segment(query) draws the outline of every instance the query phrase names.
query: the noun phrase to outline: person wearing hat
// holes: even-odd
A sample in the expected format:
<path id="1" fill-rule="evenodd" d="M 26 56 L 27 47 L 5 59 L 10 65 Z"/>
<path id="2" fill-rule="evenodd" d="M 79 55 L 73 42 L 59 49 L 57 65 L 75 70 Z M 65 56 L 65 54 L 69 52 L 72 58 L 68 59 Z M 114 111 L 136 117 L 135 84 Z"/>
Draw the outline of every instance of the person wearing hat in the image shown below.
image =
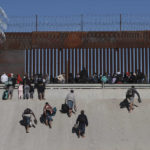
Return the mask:
<path id="1" fill-rule="evenodd" d="M 68 116 L 71 117 L 73 111 L 73 107 L 76 112 L 76 102 L 74 92 L 74 90 L 70 90 L 70 91 L 67 95 L 65 101 L 65 102 L 68 106 L 69 110 L 68 111 Z"/>

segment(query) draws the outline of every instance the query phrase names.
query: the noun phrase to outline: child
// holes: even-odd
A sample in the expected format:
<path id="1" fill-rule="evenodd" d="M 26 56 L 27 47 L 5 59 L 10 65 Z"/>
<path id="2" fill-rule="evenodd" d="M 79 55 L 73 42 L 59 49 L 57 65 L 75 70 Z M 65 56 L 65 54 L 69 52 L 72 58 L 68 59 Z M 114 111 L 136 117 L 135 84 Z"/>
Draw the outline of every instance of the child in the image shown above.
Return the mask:
<path id="1" fill-rule="evenodd" d="M 24 84 L 20 83 L 18 89 L 18 99 L 22 99 L 23 97 L 23 85 Z"/>

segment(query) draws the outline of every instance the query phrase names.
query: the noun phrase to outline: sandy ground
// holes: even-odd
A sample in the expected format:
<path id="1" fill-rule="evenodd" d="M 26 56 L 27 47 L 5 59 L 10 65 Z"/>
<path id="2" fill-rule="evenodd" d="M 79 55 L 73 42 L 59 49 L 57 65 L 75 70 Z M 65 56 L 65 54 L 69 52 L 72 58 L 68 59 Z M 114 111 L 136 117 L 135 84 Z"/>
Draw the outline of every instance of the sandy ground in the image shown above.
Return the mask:
<path id="1" fill-rule="evenodd" d="M 79 90 L 76 92 L 77 104 L 78 112 L 68 119 L 67 115 L 59 113 L 62 103 L 63 103 L 68 90 L 46 90 L 46 101 L 41 101 L 37 100 L 37 94 L 33 100 L 18 100 L 17 96 L 15 93 L 13 100 L 9 100 L 5 101 L 0 100 L 0 150 L 55 150 L 118 150 L 148 150 L 150 146 L 150 101 L 147 99 L 142 99 L 141 105 L 136 102 L 139 107 L 136 107 L 132 113 L 129 113 L 126 108 L 120 110 L 119 103 L 123 100 L 124 96 L 122 99 L 100 99 L 98 93 L 93 91 L 87 90 Z M 86 129 L 86 133 L 85 138 L 79 138 L 74 134 L 72 132 L 72 128 L 81 109 L 84 109 L 89 121 L 89 125 Z M 30 128 L 30 133 L 25 133 L 25 128 L 19 124 L 23 110 L 29 106 L 33 111 L 38 119 L 38 123 L 36 128 Z M 52 129 L 50 129 L 45 125 L 40 123 L 39 119 L 42 113 L 43 106 L 47 100 L 52 106 L 56 106 L 58 111 L 57 112 L 52 125 Z"/>

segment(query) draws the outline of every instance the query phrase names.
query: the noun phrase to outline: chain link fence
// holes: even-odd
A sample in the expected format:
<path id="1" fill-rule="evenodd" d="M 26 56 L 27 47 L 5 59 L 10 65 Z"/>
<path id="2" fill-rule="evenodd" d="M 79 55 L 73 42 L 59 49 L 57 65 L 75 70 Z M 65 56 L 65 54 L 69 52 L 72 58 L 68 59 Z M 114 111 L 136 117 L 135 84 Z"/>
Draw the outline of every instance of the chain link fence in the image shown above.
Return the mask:
<path id="1" fill-rule="evenodd" d="M 124 14 L 120 14 L 96 15 L 85 15 L 81 14 L 81 15 L 61 16 L 37 16 L 39 15 L 31 16 L 9 16 L 9 18 L 7 32 L 23 32 L 42 31 L 139 31 L 150 30 L 150 15 L 138 15 Z"/>

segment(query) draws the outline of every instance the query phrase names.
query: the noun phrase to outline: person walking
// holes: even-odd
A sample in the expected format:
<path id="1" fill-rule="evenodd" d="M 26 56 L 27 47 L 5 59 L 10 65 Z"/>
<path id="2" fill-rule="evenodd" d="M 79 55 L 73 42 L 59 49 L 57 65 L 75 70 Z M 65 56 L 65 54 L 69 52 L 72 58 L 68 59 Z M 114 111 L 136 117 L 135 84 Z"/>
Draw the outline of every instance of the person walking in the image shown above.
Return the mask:
<path id="1" fill-rule="evenodd" d="M 68 111 L 68 116 L 71 117 L 73 111 L 73 107 L 75 111 L 77 111 L 76 104 L 75 95 L 74 94 L 74 90 L 70 90 L 70 91 L 67 95 L 65 101 L 65 102 L 68 106 L 69 110 Z"/>
<path id="2" fill-rule="evenodd" d="M 87 117 L 84 113 L 84 110 L 81 110 L 81 113 L 78 117 L 76 121 L 76 123 L 78 126 L 78 137 L 83 136 L 81 137 L 85 137 L 85 127 L 88 126 L 88 121 Z"/>
<path id="3" fill-rule="evenodd" d="M 130 113 L 132 109 L 133 111 L 134 107 L 133 108 L 134 105 L 134 101 L 135 93 L 138 97 L 138 102 L 141 103 L 142 102 L 140 96 L 140 95 L 137 91 L 133 85 L 131 88 L 127 90 L 126 97 L 127 101 L 128 99 L 129 105 L 129 111 Z"/>

